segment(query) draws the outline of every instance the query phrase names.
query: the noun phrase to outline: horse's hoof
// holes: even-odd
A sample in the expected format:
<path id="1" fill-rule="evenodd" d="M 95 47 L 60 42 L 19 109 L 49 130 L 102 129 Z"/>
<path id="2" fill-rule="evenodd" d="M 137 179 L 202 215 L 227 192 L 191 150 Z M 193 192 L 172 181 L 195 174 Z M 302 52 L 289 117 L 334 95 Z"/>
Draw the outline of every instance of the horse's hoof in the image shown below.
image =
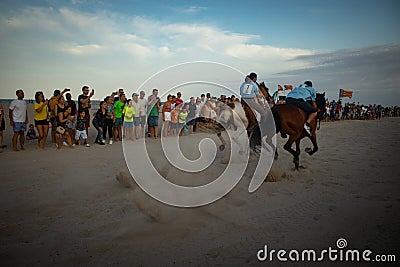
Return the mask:
<path id="1" fill-rule="evenodd" d="M 225 145 L 220 145 L 219 148 L 220 151 L 223 151 L 225 149 Z"/>
<path id="2" fill-rule="evenodd" d="M 305 149 L 305 152 L 310 154 L 312 151 L 313 150 L 309 147 Z"/>

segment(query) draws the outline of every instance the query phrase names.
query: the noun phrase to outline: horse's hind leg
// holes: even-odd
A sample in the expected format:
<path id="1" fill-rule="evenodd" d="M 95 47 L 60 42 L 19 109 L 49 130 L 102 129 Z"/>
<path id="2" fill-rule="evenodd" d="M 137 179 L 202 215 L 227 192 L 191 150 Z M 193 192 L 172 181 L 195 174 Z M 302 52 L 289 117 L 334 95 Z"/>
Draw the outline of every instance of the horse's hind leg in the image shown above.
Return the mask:
<path id="1" fill-rule="evenodd" d="M 296 152 L 299 157 L 300 153 L 300 139 L 301 138 L 297 139 L 295 143 L 296 145 Z"/>
<path id="2" fill-rule="evenodd" d="M 299 153 L 296 152 L 298 151 L 293 150 L 292 147 L 291 147 L 294 141 L 299 140 L 301 133 L 300 131 L 300 135 L 298 132 L 296 135 L 291 135 L 289 138 L 289 139 L 284 146 L 284 149 L 291 153 L 293 156 L 293 161 L 295 165 L 296 170 L 299 170 Z"/>

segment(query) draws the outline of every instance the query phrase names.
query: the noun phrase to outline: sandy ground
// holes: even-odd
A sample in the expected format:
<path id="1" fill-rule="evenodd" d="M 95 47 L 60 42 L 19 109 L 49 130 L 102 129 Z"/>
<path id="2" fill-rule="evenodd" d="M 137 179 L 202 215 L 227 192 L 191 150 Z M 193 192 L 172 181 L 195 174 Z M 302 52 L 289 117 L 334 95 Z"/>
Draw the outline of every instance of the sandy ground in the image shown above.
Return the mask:
<path id="1" fill-rule="evenodd" d="M 246 171 L 245 176 L 235 189 L 222 199 L 210 205 L 193 209 L 174 208 L 160 203 L 149 197 L 129 180 L 130 188 L 123 187 L 116 179 L 118 172 L 127 172 L 121 143 L 104 146 L 80 147 L 58 151 L 48 142 L 48 148 L 44 151 L 35 149 L 35 141 L 27 141 L 26 151 L 11 152 L 11 133 L 8 121 L 4 142 L 8 147 L 0 156 L 1 183 L 0 192 L 0 257 L 2 266 L 208 266 L 285 265 L 275 258 L 273 262 L 258 262 L 256 254 L 266 243 L 270 249 L 326 249 L 330 246 L 335 248 L 337 238 L 345 238 L 350 248 L 362 250 L 368 248 L 376 254 L 398 254 L 400 230 L 400 181 L 399 155 L 400 151 L 400 118 L 386 118 L 380 121 L 345 121 L 323 124 L 318 136 L 320 150 L 312 157 L 303 152 L 300 157 L 303 168 L 295 172 L 289 154 L 281 149 L 284 140 L 279 137 L 280 158 L 274 163 L 273 170 L 278 182 L 266 182 L 253 194 L 247 192 L 251 168 Z M 225 166 L 219 161 L 223 156 L 218 153 L 216 161 L 202 177 L 208 179 L 210 174 L 220 173 Z M 203 135 L 198 134 L 182 139 L 183 144 L 201 139 Z M 160 142 L 151 140 L 147 143 L 150 150 L 157 151 Z M 176 171 L 164 170 L 167 176 L 177 175 Z M 302 143 L 302 150 L 311 143 L 305 139 Z M 190 175 L 179 174 L 181 179 L 192 179 Z M 91 132 L 92 142 L 95 135 Z M 309 265 L 303 262 L 297 265 Z"/>

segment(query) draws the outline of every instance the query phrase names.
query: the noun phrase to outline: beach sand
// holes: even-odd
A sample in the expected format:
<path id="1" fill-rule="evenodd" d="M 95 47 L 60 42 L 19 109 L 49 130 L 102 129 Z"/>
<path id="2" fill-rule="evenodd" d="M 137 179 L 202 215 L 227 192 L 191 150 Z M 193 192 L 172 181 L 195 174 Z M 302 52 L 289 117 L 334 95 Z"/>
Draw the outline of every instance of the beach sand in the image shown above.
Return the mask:
<path id="1" fill-rule="evenodd" d="M 250 194 L 247 190 L 251 174 L 247 171 L 243 179 L 229 194 L 218 201 L 204 207 L 187 209 L 168 206 L 157 201 L 146 195 L 131 179 L 124 158 L 121 143 L 103 146 L 94 144 L 89 148 L 83 146 L 72 149 L 64 147 L 58 152 L 48 139 L 46 151 L 35 149 L 35 141 L 26 141 L 26 150 L 17 152 L 11 150 L 11 130 L 7 120 L 4 143 L 9 147 L 0 154 L 1 183 L 0 192 L 0 257 L 2 266 L 235 266 L 255 265 L 259 263 L 256 253 L 267 244 L 269 249 L 319 249 L 336 248 L 337 238 L 345 238 L 350 248 L 362 250 L 368 248 L 376 254 L 397 254 L 399 249 L 400 201 L 400 169 L 398 165 L 400 149 L 400 118 L 386 118 L 379 121 L 345 121 L 323 123 L 318 135 L 319 151 L 311 157 L 303 151 L 300 157 L 301 171 L 295 171 L 290 154 L 282 150 L 283 139 L 278 138 L 279 158 L 272 167 L 276 182 L 266 182 L 256 191 Z M 226 166 L 217 161 L 211 166 L 210 173 L 218 173 Z M 147 145 L 154 150 L 159 149 L 159 141 L 150 140 Z M 264 264 L 280 266 L 285 263 L 275 260 Z M 302 151 L 311 144 L 308 140 L 302 140 Z M 180 180 L 190 180 L 193 176 L 180 174 Z M 177 172 L 166 170 L 167 176 L 175 176 Z M 117 175 L 128 186 L 124 186 L 116 180 Z M 199 139 L 203 135 L 197 134 L 189 138 Z M 94 132 L 91 126 L 90 138 L 94 140 Z"/>

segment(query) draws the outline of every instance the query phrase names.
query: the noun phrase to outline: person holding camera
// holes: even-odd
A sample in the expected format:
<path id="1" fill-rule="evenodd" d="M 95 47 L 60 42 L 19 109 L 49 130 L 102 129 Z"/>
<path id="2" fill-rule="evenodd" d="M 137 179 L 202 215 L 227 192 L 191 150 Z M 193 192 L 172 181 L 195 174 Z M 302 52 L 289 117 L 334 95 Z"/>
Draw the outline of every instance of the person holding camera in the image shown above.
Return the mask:
<path id="1" fill-rule="evenodd" d="M 89 86 L 86 86 L 86 85 L 82 87 L 82 93 L 78 98 L 78 112 L 85 111 L 85 120 L 86 118 L 85 127 L 87 136 L 89 135 L 88 130 L 88 129 L 90 126 L 90 114 L 91 104 L 90 100 L 91 98 L 94 94 L 94 89 L 91 90 L 90 95 L 89 92 Z"/>

